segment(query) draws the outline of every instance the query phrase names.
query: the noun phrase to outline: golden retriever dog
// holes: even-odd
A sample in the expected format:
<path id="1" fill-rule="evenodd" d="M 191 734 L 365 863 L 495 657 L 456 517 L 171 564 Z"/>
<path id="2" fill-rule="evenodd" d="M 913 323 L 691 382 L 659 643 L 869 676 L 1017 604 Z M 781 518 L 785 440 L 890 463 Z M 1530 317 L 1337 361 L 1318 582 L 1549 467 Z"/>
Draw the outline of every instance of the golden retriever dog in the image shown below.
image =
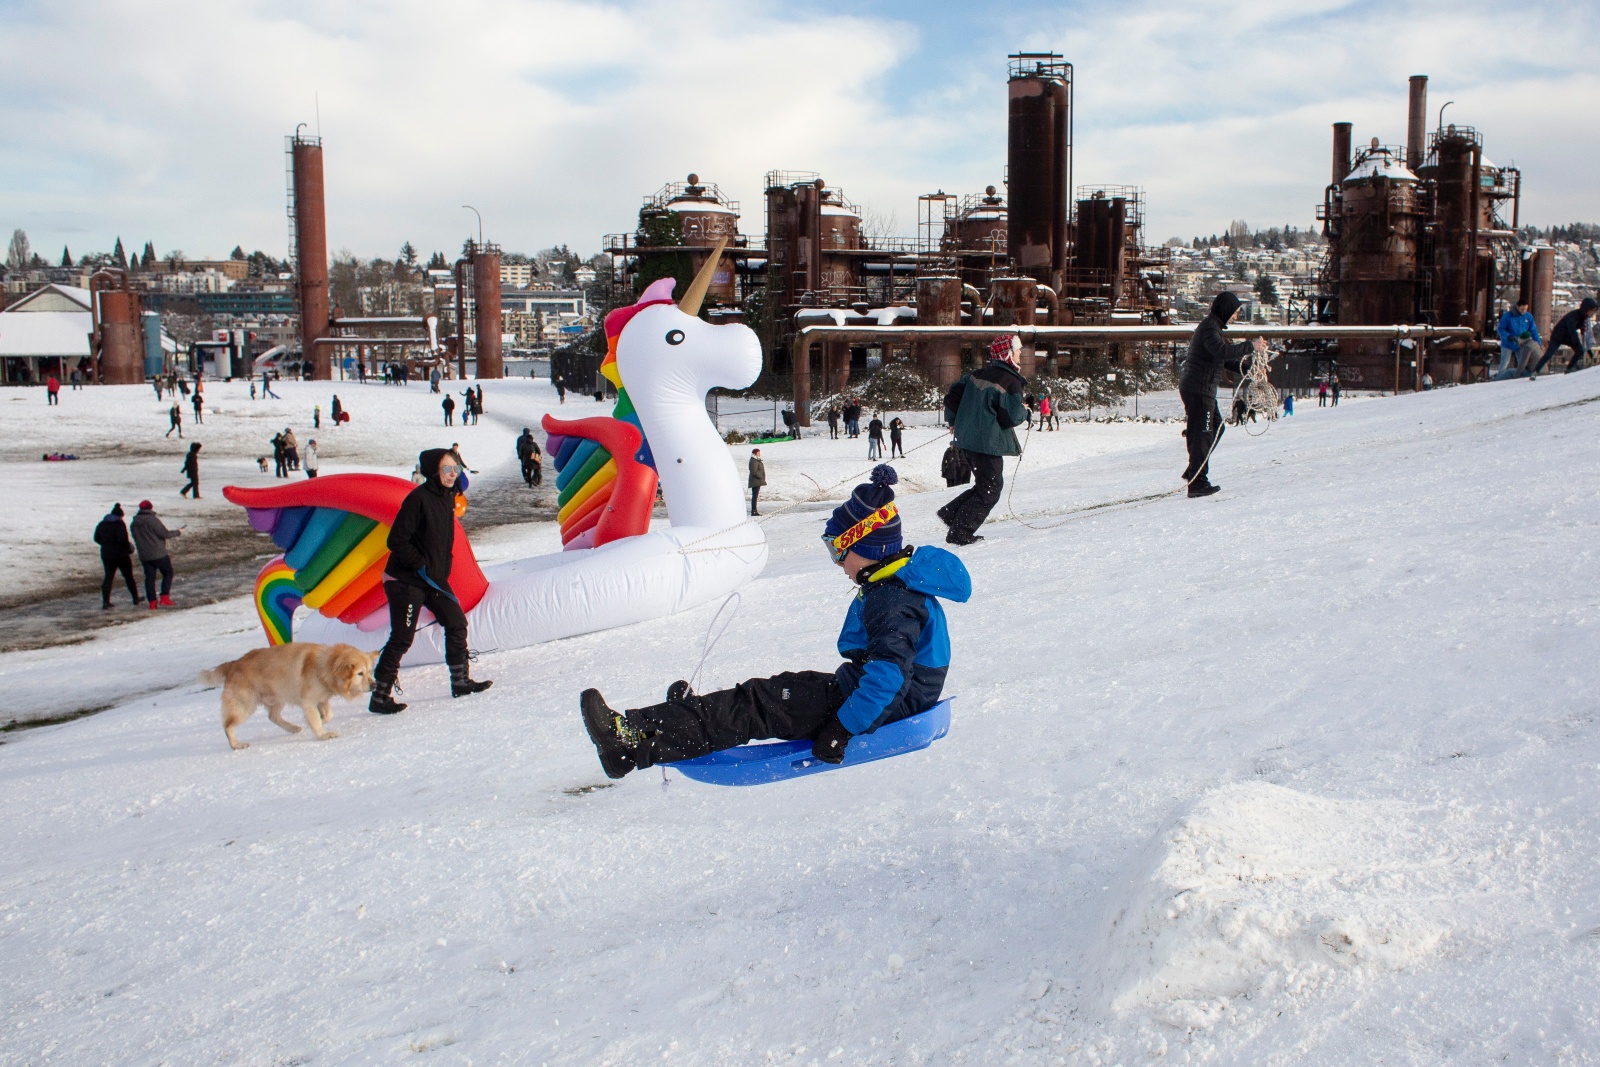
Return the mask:
<path id="1" fill-rule="evenodd" d="M 224 730 L 232 748 L 239 751 L 250 746 L 236 738 L 235 729 L 246 721 L 259 705 L 267 707 L 270 720 L 292 734 L 302 729 L 281 718 L 285 706 L 300 706 L 313 733 L 320 740 L 338 736 L 324 727 L 331 719 L 331 697 L 358 700 L 374 688 L 373 672 L 379 653 L 366 653 L 348 644 L 324 645 L 294 642 L 250 651 L 245 656 L 199 673 L 201 684 L 223 686 L 221 705 Z"/>

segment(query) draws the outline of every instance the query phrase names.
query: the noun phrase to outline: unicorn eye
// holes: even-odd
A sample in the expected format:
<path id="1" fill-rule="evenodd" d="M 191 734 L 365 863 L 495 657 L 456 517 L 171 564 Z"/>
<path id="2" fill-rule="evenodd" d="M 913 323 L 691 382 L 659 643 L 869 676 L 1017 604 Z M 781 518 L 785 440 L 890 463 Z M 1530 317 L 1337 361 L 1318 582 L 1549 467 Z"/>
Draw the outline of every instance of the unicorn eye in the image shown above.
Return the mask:
<path id="1" fill-rule="evenodd" d="M 668 332 L 665 337 L 665 341 L 670 345 L 679 345 L 684 341 L 685 335 L 683 331 L 675 329 Z"/>

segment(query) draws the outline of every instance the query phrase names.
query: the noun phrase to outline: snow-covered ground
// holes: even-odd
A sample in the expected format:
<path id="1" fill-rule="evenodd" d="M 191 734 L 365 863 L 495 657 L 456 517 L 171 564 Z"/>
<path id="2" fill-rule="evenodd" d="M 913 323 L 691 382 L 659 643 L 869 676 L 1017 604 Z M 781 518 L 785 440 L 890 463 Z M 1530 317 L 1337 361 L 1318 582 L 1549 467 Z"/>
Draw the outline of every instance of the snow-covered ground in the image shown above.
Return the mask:
<path id="1" fill-rule="evenodd" d="M 241 730 L 248 752 L 227 749 L 216 701 L 191 675 L 260 642 L 247 598 L 123 626 L 71 647 L 0 656 L 5 698 L 40 708 L 114 707 L 65 725 L 7 734 L 0 753 L 0 1064 L 157 1063 L 644 1063 L 1600 1063 L 1600 679 L 1594 650 L 1600 583 L 1600 372 L 1300 410 L 1259 438 L 1230 431 L 1213 465 L 1219 497 L 1140 499 L 1174 487 L 1183 452 L 1174 424 L 1111 424 L 1034 435 L 982 545 L 963 550 L 977 593 L 953 607 L 955 725 L 926 752 L 753 790 L 723 790 L 652 772 L 607 784 L 577 718 L 577 692 L 598 684 L 617 707 L 652 701 L 694 666 L 715 608 L 479 660 L 494 690 L 451 702 L 442 666 L 407 673 L 408 712 L 387 720 L 341 705 L 329 743 L 284 734 L 259 714 Z M 827 667 L 850 590 L 816 546 L 827 505 L 805 497 L 867 468 L 864 440 L 764 446 L 773 496 L 772 561 L 707 662 L 708 686 L 790 667 Z M 396 470 L 431 436 L 416 388 L 360 390 L 356 420 L 390 427 L 361 462 Z M 911 430 L 901 502 L 911 541 L 936 539 L 938 431 Z M 486 559 L 547 550 L 553 533 L 547 523 L 488 530 Z M 33 507 L 27 521 L 60 544 L 83 539 L 85 517 Z M 536 385 L 497 403 L 508 435 L 541 409 Z M 7 477 L 23 452 L 5 413 Z M 475 466 L 510 442 L 480 447 L 459 431 Z"/>

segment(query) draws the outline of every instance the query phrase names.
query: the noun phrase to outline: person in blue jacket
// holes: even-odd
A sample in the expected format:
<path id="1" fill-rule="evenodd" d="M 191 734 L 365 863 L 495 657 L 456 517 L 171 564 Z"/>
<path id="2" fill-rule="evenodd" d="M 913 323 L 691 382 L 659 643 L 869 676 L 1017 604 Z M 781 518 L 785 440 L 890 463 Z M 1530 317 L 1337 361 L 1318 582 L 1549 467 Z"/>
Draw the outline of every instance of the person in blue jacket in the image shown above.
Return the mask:
<path id="1" fill-rule="evenodd" d="M 1538 347 L 1544 343 L 1526 298 L 1519 298 L 1514 308 L 1507 309 L 1498 320 L 1497 332 L 1502 355 L 1494 378 L 1517 376 L 1532 364 L 1539 354 Z"/>
<path id="2" fill-rule="evenodd" d="M 685 680 L 672 683 L 664 703 L 619 713 L 608 707 L 598 689 L 585 689 L 580 698 L 581 714 L 607 777 L 621 778 L 634 769 L 695 758 L 760 739 L 812 740 L 814 756 L 831 764 L 843 762 L 851 738 L 930 709 L 939 702 L 951 658 L 950 638 L 940 598 L 963 603 L 971 594 L 970 576 L 957 557 L 941 548 L 905 546 L 892 487 L 898 480 L 894 468 L 881 463 L 830 518 L 822 539 L 833 560 L 857 587 L 836 645 L 845 661 L 831 672 L 805 670 L 752 679 L 713 694 L 694 694 Z"/>

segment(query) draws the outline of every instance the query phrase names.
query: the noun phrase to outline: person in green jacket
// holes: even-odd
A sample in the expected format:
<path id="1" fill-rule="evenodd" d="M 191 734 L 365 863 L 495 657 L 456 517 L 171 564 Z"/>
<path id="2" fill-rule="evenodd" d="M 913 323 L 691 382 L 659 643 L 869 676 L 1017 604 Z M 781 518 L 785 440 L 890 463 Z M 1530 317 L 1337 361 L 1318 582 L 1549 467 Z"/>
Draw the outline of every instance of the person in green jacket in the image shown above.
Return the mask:
<path id="1" fill-rule="evenodd" d="M 999 499 L 1003 486 L 1003 456 L 1018 456 L 1021 450 L 1014 427 L 1028 418 L 1022 397 L 1026 382 L 1019 370 L 1021 342 L 1015 334 L 1000 336 L 990 345 L 990 361 L 981 369 L 968 374 L 950 388 L 944 399 L 944 418 L 954 434 L 956 445 L 964 452 L 974 474 L 974 485 L 936 513 L 948 528 L 947 543 L 964 546 L 983 540 L 976 532 Z"/>
<path id="2" fill-rule="evenodd" d="M 749 460 L 748 488 L 751 494 L 751 516 L 759 516 L 758 503 L 759 492 L 767 483 L 764 465 L 759 448 L 754 448 Z"/>

